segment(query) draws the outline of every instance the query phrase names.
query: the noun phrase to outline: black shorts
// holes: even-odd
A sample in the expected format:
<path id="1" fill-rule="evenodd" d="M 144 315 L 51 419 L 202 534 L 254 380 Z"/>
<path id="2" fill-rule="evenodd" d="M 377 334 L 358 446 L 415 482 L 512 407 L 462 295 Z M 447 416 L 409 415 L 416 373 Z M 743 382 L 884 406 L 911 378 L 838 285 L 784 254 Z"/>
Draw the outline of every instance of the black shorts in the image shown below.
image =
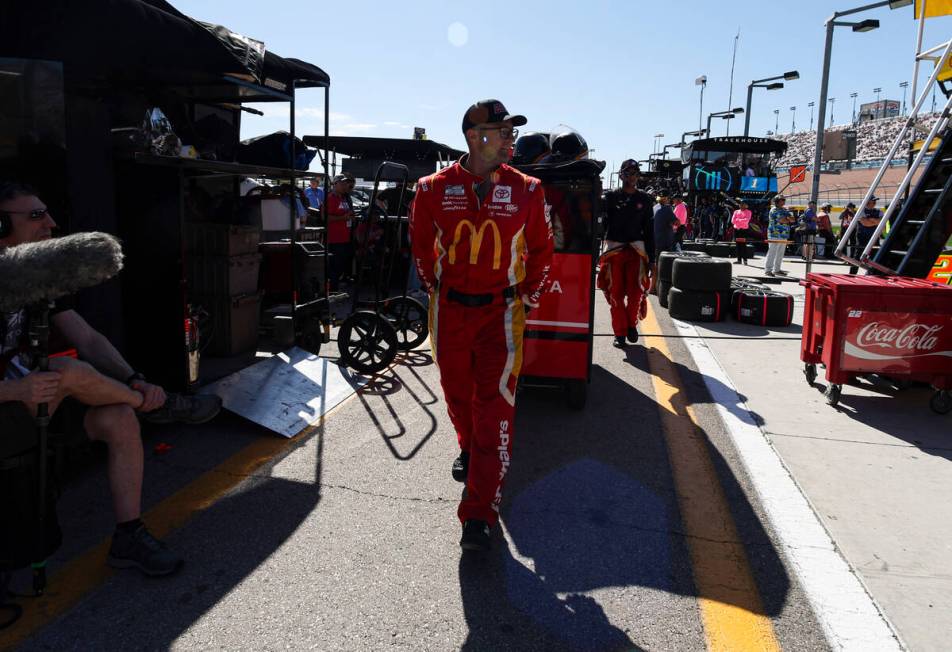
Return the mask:
<path id="1" fill-rule="evenodd" d="M 24 403 L 18 401 L 0 402 L 0 422 L 3 426 L 3 435 L 0 439 L 0 459 L 21 454 L 36 446 L 37 442 L 37 428 L 34 418 Z M 89 407 L 68 397 L 60 405 L 50 422 L 50 432 L 59 435 L 66 435 L 59 440 L 67 444 L 72 444 L 85 439 L 84 420 Z"/>
<path id="2" fill-rule="evenodd" d="M 22 454 L 36 445 L 37 432 L 34 419 L 24 403 L 18 401 L 0 402 L 0 421 L 3 425 L 3 435 L 0 439 L 0 459 Z"/>

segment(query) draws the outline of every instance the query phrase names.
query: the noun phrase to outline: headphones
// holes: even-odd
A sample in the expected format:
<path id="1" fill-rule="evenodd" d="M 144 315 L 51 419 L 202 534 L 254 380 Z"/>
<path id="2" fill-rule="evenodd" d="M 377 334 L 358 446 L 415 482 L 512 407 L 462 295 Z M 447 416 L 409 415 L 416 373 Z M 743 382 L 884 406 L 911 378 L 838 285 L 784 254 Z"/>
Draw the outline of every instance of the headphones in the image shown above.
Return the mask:
<path id="1" fill-rule="evenodd" d="M 6 238 L 11 234 L 12 230 L 12 221 L 10 215 L 5 213 L 0 212 L 0 239 Z"/>

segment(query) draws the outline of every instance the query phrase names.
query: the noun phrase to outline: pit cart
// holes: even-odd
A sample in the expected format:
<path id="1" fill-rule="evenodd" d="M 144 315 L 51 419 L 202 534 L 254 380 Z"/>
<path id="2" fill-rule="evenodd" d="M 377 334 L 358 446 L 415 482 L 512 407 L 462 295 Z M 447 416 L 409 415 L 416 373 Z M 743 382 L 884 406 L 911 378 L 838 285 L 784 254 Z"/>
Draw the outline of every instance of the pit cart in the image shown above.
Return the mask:
<path id="1" fill-rule="evenodd" d="M 591 374 L 593 347 L 595 293 L 595 273 L 599 247 L 597 239 L 596 217 L 599 213 L 601 190 L 600 174 L 605 166 L 604 162 L 585 159 L 557 165 L 542 164 L 518 166 L 521 171 L 542 181 L 545 194 L 547 216 L 552 226 L 555 248 L 551 271 L 538 307 L 530 312 L 526 321 L 522 374 L 520 381 L 523 385 L 562 388 L 570 408 L 582 410 L 586 403 Z"/>
<path id="2" fill-rule="evenodd" d="M 807 382 L 812 385 L 817 376 L 817 365 L 822 364 L 826 370 L 827 389 L 825 395 L 829 406 L 838 404 L 843 384 L 859 375 L 878 374 L 894 379 L 928 383 L 936 389 L 929 406 L 937 413 L 944 414 L 952 410 L 952 365 L 948 362 L 952 352 L 952 287 L 920 279 L 890 276 L 869 276 L 810 273 L 801 284 L 807 289 L 801 345 L 801 357 Z"/>
<path id="3" fill-rule="evenodd" d="M 356 371 L 368 374 L 377 373 L 391 364 L 398 351 L 410 351 L 424 341 L 428 334 L 427 310 L 418 300 L 407 296 L 408 275 L 404 269 L 402 279 L 394 279 L 394 272 L 400 252 L 406 249 L 405 238 L 409 219 L 402 209 L 407 206 L 406 195 L 409 182 L 409 169 L 405 165 L 385 161 L 377 169 L 368 207 L 358 218 L 352 236 L 357 264 L 357 275 L 350 294 L 350 314 L 342 320 L 337 339 L 342 362 Z M 400 192 L 396 214 L 389 214 L 385 208 L 378 205 L 381 180 L 399 183 Z M 394 287 L 400 288 L 398 294 L 391 293 Z"/>

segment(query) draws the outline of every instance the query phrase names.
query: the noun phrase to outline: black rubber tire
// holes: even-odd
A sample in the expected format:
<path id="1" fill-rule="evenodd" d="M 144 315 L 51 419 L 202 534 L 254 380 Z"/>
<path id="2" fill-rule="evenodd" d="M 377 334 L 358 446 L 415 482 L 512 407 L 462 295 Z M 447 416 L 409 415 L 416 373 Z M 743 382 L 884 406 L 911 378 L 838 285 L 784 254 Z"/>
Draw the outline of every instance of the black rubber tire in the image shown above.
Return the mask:
<path id="1" fill-rule="evenodd" d="M 762 288 L 749 287 L 735 290 L 732 297 L 732 315 L 740 322 L 762 326 L 783 327 L 790 325 L 793 315 L 794 303 L 792 295 Z"/>
<path id="2" fill-rule="evenodd" d="M 930 407 L 936 414 L 945 415 L 952 411 L 952 395 L 949 391 L 939 390 L 941 391 L 936 391 L 930 399 Z"/>
<path id="3" fill-rule="evenodd" d="M 718 258 L 727 258 L 731 257 L 731 250 L 730 243 L 715 243 L 707 245 L 706 250 L 711 257 Z"/>
<path id="4" fill-rule="evenodd" d="M 564 387 L 565 391 L 566 401 L 570 409 L 577 411 L 584 410 L 587 402 L 588 386 L 588 382 L 581 379 L 572 379 L 565 381 Z"/>
<path id="5" fill-rule="evenodd" d="M 686 241 L 681 244 L 682 252 L 689 252 L 706 253 L 706 247 L 704 243 L 693 241 Z"/>
<path id="6" fill-rule="evenodd" d="M 817 368 L 815 364 L 807 363 L 804 366 L 804 374 L 808 385 L 813 386 L 817 377 Z"/>
<path id="7" fill-rule="evenodd" d="M 428 312 L 425 306 L 414 298 L 401 296 L 390 299 L 384 302 L 382 309 L 383 314 L 393 326 L 397 334 L 398 342 L 398 349 L 402 351 L 411 351 L 424 342 L 428 334 Z"/>
<path id="8" fill-rule="evenodd" d="M 371 374 L 381 371 L 392 363 L 398 351 L 398 340 L 396 331 L 387 319 L 371 311 L 359 311 L 352 314 L 345 319 L 338 332 L 338 346 L 342 363 L 360 373 Z"/>
<path id="9" fill-rule="evenodd" d="M 835 408 L 838 405 L 841 394 L 842 386 L 838 384 L 829 383 L 824 394 L 827 404 Z"/>
<path id="10" fill-rule="evenodd" d="M 669 312 L 671 317 L 685 321 L 714 322 L 723 320 L 726 316 L 730 309 L 730 291 L 691 291 L 673 287 L 668 294 Z"/>
<path id="11" fill-rule="evenodd" d="M 732 266 L 730 260 L 718 260 L 700 257 L 693 257 L 689 258 L 679 258 L 674 261 L 672 275 L 672 286 L 683 290 L 702 291 L 727 291 L 731 288 Z"/>
<path id="12" fill-rule="evenodd" d="M 671 288 L 670 284 L 659 280 L 657 288 L 658 292 L 658 296 L 659 304 L 664 308 L 668 308 L 669 304 L 669 292 Z"/>
<path id="13" fill-rule="evenodd" d="M 702 251 L 683 251 L 681 252 L 663 252 L 659 255 L 658 266 L 658 280 L 670 284 L 672 279 L 673 264 L 676 259 L 683 258 L 710 258 L 707 254 Z"/>

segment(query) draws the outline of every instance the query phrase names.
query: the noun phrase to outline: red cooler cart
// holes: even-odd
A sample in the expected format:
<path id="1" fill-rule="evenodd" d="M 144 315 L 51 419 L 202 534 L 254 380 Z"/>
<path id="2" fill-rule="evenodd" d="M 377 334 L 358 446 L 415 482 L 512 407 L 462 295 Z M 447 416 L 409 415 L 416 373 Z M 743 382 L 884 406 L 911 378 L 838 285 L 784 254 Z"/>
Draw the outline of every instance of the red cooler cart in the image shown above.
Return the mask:
<path id="1" fill-rule="evenodd" d="M 531 386 L 562 387 L 569 407 L 584 409 L 591 375 L 594 323 L 595 269 L 598 251 L 596 222 L 601 194 L 600 174 L 604 168 L 605 163 L 587 159 L 556 165 L 532 165 L 518 166 L 523 172 L 541 180 L 545 191 L 547 216 L 553 229 L 555 252 L 548 281 L 538 307 L 529 314 L 526 324 L 521 384 Z"/>
<path id="2" fill-rule="evenodd" d="M 816 364 L 823 364 L 826 370 L 828 404 L 835 406 L 839 400 L 842 384 L 859 375 L 876 373 L 895 379 L 929 383 L 937 390 L 929 404 L 938 413 L 944 414 L 952 410 L 952 298 L 952 287 L 926 280 L 892 276 L 865 276 L 811 273 L 800 284 L 807 288 L 801 346 L 801 358 L 808 383 L 813 384 L 817 374 Z"/>

